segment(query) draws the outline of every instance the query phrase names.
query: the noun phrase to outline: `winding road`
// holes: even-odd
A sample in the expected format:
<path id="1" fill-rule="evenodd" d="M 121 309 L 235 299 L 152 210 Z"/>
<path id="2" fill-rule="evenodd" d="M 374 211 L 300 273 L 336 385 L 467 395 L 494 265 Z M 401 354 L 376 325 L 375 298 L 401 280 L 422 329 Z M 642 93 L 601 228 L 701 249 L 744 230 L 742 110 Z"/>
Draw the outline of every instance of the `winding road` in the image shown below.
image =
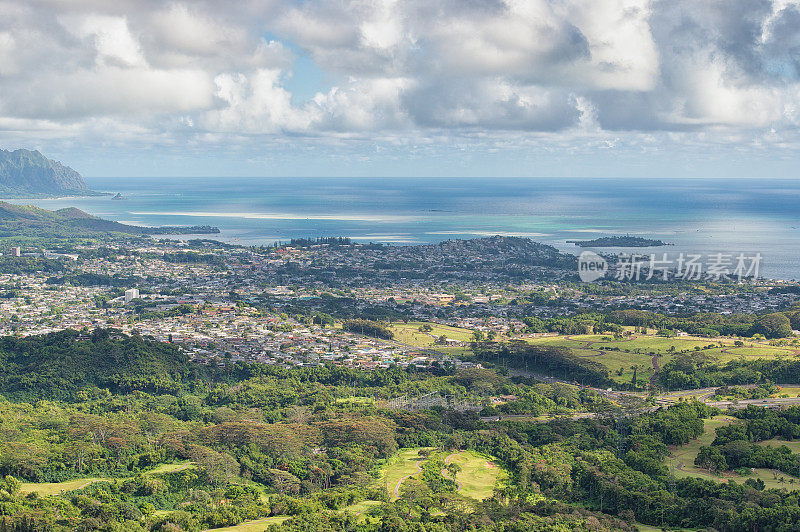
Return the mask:
<path id="1" fill-rule="evenodd" d="M 445 467 L 442 471 L 442 475 L 452 480 L 456 483 L 457 487 L 457 491 L 462 491 L 462 485 L 460 481 L 456 478 L 449 475 Z M 449 465 L 452 461 L 454 457 L 461 453 L 452 453 L 447 456 L 444 460 L 445 465 Z"/>
<path id="2" fill-rule="evenodd" d="M 403 482 L 409 478 L 413 476 L 422 472 L 421 464 L 425 459 L 421 457 L 415 464 L 417 471 L 403 477 L 399 479 L 394 489 L 394 496 L 398 499 L 400 496 L 400 489 Z"/>

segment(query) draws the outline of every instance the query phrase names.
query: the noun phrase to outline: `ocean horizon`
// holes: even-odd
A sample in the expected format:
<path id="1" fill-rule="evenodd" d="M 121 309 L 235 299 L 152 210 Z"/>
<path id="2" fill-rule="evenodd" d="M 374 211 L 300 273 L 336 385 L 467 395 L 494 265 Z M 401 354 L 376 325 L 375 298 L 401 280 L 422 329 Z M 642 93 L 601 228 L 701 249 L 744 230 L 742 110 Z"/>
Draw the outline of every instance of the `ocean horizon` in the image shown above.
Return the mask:
<path id="1" fill-rule="evenodd" d="M 800 279 L 800 211 L 796 208 L 800 199 L 800 183 L 793 180 L 735 179 L 473 178 L 94 178 L 85 178 L 91 190 L 123 195 L 123 201 L 104 196 L 44 199 L 13 199 L 14 204 L 32 204 L 49 209 L 76 207 L 99 217 L 136 225 L 214 225 L 222 231 L 214 239 L 242 245 L 264 245 L 295 238 L 346 237 L 359 242 L 378 242 L 395 245 L 419 244 L 496 235 L 527 237 L 577 255 L 582 249 L 566 241 L 625 235 L 659 239 L 673 246 L 622 250 L 608 247 L 605 251 L 667 254 L 762 254 L 761 276 L 782 279 Z"/>

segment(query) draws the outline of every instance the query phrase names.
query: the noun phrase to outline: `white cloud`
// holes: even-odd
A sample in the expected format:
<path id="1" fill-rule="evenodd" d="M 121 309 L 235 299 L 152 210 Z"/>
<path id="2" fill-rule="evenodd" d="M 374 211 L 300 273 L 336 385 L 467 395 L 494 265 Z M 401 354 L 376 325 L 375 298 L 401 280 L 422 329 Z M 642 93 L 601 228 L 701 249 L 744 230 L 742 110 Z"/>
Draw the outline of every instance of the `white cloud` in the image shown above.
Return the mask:
<path id="1" fill-rule="evenodd" d="M 274 134 L 284 131 L 291 132 L 307 130 L 311 118 L 304 112 L 293 107 L 291 101 L 291 94 L 280 85 L 280 71 L 272 69 L 261 69 L 248 76 L 240 73 L 234 74 L 227 73 L 218 75 L 214 80 L 216 87 L 215 96 L 224 102 L 222 107 L 207 114 L 204 121 L 208 129 L 218 132 L 223 131 L 232 133 L 255 134 Z"/>
<path id="2" fill-rule="evenodd" d="M 710 142 L 708 132 L 745 145 L 785 144 L 800 121 L 800 6 L 797 0 L 492 0 L 247 0 L 234 2 L 192 1 L 0 0 L 0 134 L 6 139 L 27 130 L 34 136 L 45 130 L 78 141 L 107 127 L 109 137 L 155 139 L 161 142 L 239 142 L 242 138 L 300 136 L 316 141 L 377 138 L 423 146 L 461 139 L 493 139 L 498 150 L 529 137 L 561 147 L 578 138 L 595 147 L 641 142 L 644 149 L 653 149 L 663 130 L 694 135 L 697 142 Z M 321 70 L 321 80 L 304 78 L 305 72 L 294 72 L 294 60 L 303 53 Z"/>
<path id="3" fill-rule="evenodd" d="M 16 42 L 13 36 L 7 32 L 0 32 L 0 76 L 5 76 L 12 75 L 18 72 L 18 66 L 15 58 L 16 50 Z"/>
<path id="4" fill-rule="evenodd" d="M 126 66 L 142 66 L 146 64 L 139 42 L 131 35 L 126 19 L 122 17 L 105 16 L 92 14 L 84 17 L 68 17 L 62 24 L 80 38 L 90 38 L 96 53 L 96 61 L 98 65 L 119 64 Z"/>

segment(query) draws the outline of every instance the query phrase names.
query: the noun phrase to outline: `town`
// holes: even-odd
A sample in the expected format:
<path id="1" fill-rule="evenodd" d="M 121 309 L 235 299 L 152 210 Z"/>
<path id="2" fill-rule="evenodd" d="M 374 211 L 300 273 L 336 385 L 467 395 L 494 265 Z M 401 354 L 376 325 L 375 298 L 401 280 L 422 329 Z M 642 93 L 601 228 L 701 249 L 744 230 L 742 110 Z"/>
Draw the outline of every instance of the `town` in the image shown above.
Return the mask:
<path id="1" fill-rule="evenodd" d="M 540 275 L 553 278 L 539 283 L 492 274 L 509 259 L 529 252 L 530 243 L 500 239 L 432 246 L 434 258 L 421 261 L 418 247 L 379 246 L 338 242 L 305 243 L 250 249 L 203 241 L 191 243 L 165 239 L 124 244 L 98 243 L 78 246 L 65 258 L 17 248 L 3 259 L 6 272 L 39 257 L 47 257 L 47 270 L 0 274 L 1 334 L 36 335 L 65 329 L 86 330 L 102 326 L 181 345 L 193 359 L 210 365 L 239 360 L 291 366 L 338 364 L 366 369 L 439 363 L 471 365 L 456 356 L 472 339 L 472 333 L 508 339 L 523 338 L 529 334 L 524 317 L 552 318 L 585 312 L 636 309 L 666 314 L 762 312 L 790 307 L 800 297 L 789 283 L 761 280 L 752 283 L 721 285 L 716 293 L 688 288 L 677 293 L 672 284 L 644 286 L 629 294 L 597 293 L 573 282 L 554 280 L 567 278 L 569 258 L 557 257 L 556 268 L 537 266 Z M 399 339 L 372 338 L 342 330 L 340 322 L 352 317 L 372 317 L 393 322 L 429 322 L 451 327 L 457 334 L 445 335 L 428 348 L 405 344 Z M 438 262 L 459 265 L 449 274 L 443 273 L 434 280 L 428 274 Z M 402 262 L 402 275 L 383 266 L 382 262 Z M 506 253 L 500 262 L 495 253 L 483 258 L 493 244 Z M 536 247 L 532 263 L 542 253 L 552 258 L 554 251 Z"/>

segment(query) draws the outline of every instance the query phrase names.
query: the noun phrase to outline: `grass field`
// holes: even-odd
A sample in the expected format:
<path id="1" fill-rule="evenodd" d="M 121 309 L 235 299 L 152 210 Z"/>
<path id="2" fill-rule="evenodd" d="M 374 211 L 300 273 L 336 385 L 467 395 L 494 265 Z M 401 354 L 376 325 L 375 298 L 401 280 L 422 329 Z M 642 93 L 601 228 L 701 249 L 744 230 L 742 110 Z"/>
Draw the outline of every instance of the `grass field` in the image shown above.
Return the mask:
<path id="1" fill-rule="evenodd" d="M 459 465 L 463 470 L 456 475 L 456 479 L 460 486 L 458 493 L 477 500 L 482 500 L 491 496 L 497 483 L 507 477 L 507 473 L 486 457 L 472 451 L 465 451 L 449 455 L 446 459 L 446 463 L 453 463 Z M 449 476 L 446 472 L 444 476 Z"/>
<path id="2" fill-rule="evenodd" d="M 671 456 L 667 457 L 667 464 L 671 471 L 673 471 L 676 477 L 695 476 L 718 479 L 719 477 L 699 468 L 695 467 L 694 462 L 701 446 L 709 446 L 716 436 L 715 432 L 718 427 L 726 426 L 736 421 L 736 418 L 729 416 L 715 416 L 714 418 L 705 420 L 704 427 L 704 433 L 698 438 L 682 446 L 671 449 Z"/>
<path id="3" fill-rule="evenodd" d="M 638 373 L 639 378 L 646 381 L 652 374 L 652 353 L 660 354 L 659 363 L 662 366 L 672 358 L 675 353 L 683 351 L 695 351 L 696 347 L 703 348 L 713 344 L 718 347 L 701 350 L 703 354 L 710 355 L 722 363 L 741 358 L 775 358 L 795 356 L 798 350 L 790 346 L 773 346 L 763 343 L 743 341 L 744 346 L 736 346 L 734 339 L 718 339 L 694 337 L 690 336 L 667 338 L 651 335 L 642 335 L 615 339 L 610 335 L 570 335 L 538 338 L 526 340 L 531 344 L 570 347 L 576 355 L 591 358 L 607 367 L 612 372 L 611 377 L 618 382 L 630 382 L 633 373 L 631 366 L 639 366 Z M 606 348 L 619 349 L 611 352 Z M 622 375 L 616 374 L 622 368 Z"/>
<path id="4" fill-rule="evenodd" d="M 58 483 L 23 483 L 20 489 L 20 493 L 25 493 L 38 492 L 40 496 L 57 495 L 65 491 L 70 491 L 80 489 L 98 481 L 112 481 L 115 479 L 91 477 L 89 478 L 76 479 Z"/>
<path id="5" fill-rule="evenodd" d="M 437 452 L 436 456 L 443 459 L 448 463 L 452 462 L 459 465 L 462 469 L 456 476 L 456 480 L 459 485 L 459 493 L 467 497 L 477 500 L 482 500 L 491 496 L 497 483 L 507 478 L 507 473 L 489 458 L 472 451 L 462 451 L 454 453 Z M 401 479 L 408 478 L 417 478 L 419 470 L 416 463 L 425 463 L 419 455 L 420 448 L 402 449 L 392 457 L 384 467 L 379 483 L 384 485 L 392 498 L 396 498 L 395 492 Z M 380 504 L 374 501 L 362 501 L 362 505 Z M 444 476 L 450 475 L 445 471 Z"/>
<path id="6" fill-rule="evenodd" d="M 143 473 L 153 475 L 169 473 L 190 469 L 196 469 L 196 465 L 189 461 L 184 462 L 177 463 L 171 464 L 162 464 L 153 469 Z"/>
<path id="7" fill-rule="evenodd" d="M 347 513 L 358 516 L 358 523 L 369 523 L 373 524 L 380 521 L 379 518 L 368 515 L 370 510 L 379 506 L 384 503 L 377 501 L 370 501 L 369 500 L 355 503 L 345 507 L 338 511 L 342 513 Z"/>
<path id="8" fill-rule="evenodd" d="M 42 496 L 53 495 L 57 495 L 63 492 L 81 489 L 93 483 L 103 481 L 125 480 L 125 478 L 113 478 L 87 477 L 85 478 L 75 479 L 58 483 L 23 483 L 20 490 L 23 493 L 30 493 L 36 491 Z M 189 461 L 171 464 L 162 464 L 155 468 L 144 473 L 150 475 L 163 474 L 182 470 L 195 468 L 195 465 Z"/>
<path id="9" fill-rule="evenodd" d="M 372 397 L 362 397 L 352 396 L 350 397 L 340 397 L 335 399 L 336 403 L 345 404 L 351 404 L 364 405 L 373 404 L 376 400 Z"/>
<path id="10" fill-rule="evenodd" d="M 395 490 L 400 480 L 407 476 L 416 474 L 419 470 L 416 464 L 423 458 L 419 456 L 419 448 L 402 449 L 389 459 L 382 472 L 379 482 L 384 485 L 392 497 L 394 497 Z"/>
<path id="11" fill-rule="evenodd" d="M 279 525 L 290 518 L 292 516 L 275 516 L 257 520 L 246 522 L 234 526 L 204 530 L 203 532 L 263 532 L 269 525 Z"/>
<path id="12" fill-rule="evenodd" d="M 435 339 L 443 335 L 449 339 L 464 342 L 470 342 L 472 335 L 472 330 L 461 328 L 447 326 L 429 322 L 415 322 L 404 323 L 393 323 L 390 328 L 394 332 L 396 341 L 417 347 L 431 347 L 435 345 Z M 426 324 L 432 327 L 431 332 L 423 332 L 419 331 L 419 327 Z"/>
<path id="13" fill-rule="evenodd" d="M 670 470 L 677 478 L 690 477 L 698 477 L 723 482 L 730 480 L 738 482 L 743 482 L 749 478 L 760 479 L 764 482 L 766 488 L 785 488 L 789 490 L 800 490 L 800 483 L 791 484 L 787 482 L 794 477 L 783 473 L 765 469 L 756 469 L 749 475 L 740 475 L 731 471 L 725 472 L 721 475 L 717 475 L 709 471 L 696 467 L 694 461 L 702 445 L 709 445 L 714 440 L 716 428 L 736 422 L 736 418 L 728 416 L 716 416 L 713 418 L 705 421 L 704 432 L 700 437 L 682 446 L 671 449 L 671 455 L 667 457 L 666 463 Z M 762 442 L 767 445 L 778 445 L 776 439 L 769 442 Z M 799 442 L 786 442 L 795 444 L 795 448 L 800 448 Z M 779 482 L 782 477 L 785 482 Z"/>
<path id="14" fill-rule="evenodd" d="M 772 439 L 759 442 L 757 444 L 772 447 L 776 447 L 785 446 L 789 448 L 793 453 L 800 454 L 800 441 L 788 441 L 777 439 Z"/>

